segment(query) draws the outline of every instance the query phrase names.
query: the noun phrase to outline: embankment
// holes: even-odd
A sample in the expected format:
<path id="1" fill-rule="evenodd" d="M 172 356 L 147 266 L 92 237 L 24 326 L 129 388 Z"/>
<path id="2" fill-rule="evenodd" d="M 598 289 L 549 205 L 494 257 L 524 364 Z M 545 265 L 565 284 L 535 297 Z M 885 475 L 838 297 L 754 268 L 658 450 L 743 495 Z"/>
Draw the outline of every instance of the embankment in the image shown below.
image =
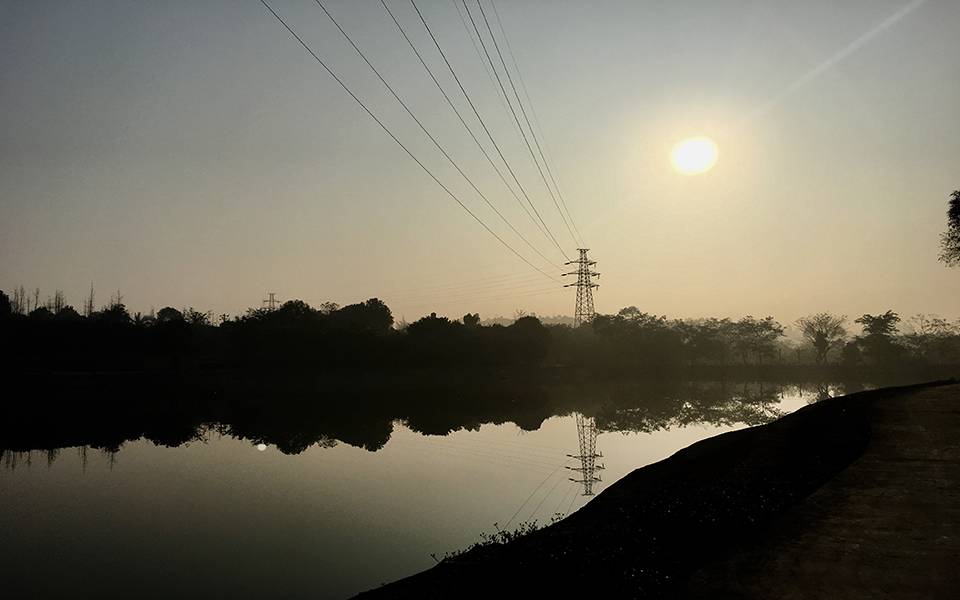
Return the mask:
<path id="1" fill-rule="evenodd" d="M 957 584 L 958 520 L 958 427 L 960 423 L 960 386 L 952 381 L 857 393 L 811 405 L 770 424 L 720 435 L 693 445 L 664 460 L 632 472 L 567 519 L 508 544 L 480 547 L 445 561 L 430 570 L 365 593 L 360 598 L 567 597 L 599 591 L 616 598 L 665 597 L 729 598 L 814 597 L 947 597 Z"/>

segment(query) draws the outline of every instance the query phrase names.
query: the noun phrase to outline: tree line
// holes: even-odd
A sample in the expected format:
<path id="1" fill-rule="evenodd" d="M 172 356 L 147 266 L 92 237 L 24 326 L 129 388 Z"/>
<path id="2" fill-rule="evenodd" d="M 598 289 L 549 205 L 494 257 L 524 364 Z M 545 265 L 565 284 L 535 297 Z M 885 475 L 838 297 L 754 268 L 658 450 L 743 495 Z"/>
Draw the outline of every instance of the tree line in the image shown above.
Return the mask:
<path id="1" fill-rule="evenodd" d="M 213 318 L 210 312 L 169 307 L 146 314 L 128 312 L 118 291 L 103 308 L 94 309 L 92 290 L 82 314 L 69 305 L 60 291 L 41 303 L 39 290 L 30 295 L 20 288 L 10 296 L 0 291 L 0 318 L 5 366 L 38 370 L 136 370 L 246 368 L 254 366 L 276 368 L 328 368 L 541 367 L 575 367 L 597 371 L 648 372 L 657 374 L 696 368 L 757 369 L 797 366 L 861 369 L 949 368 L 960 364 L 960 323 L 920 314 L 903 321 L 898 313 L 865 314 L 850 321 L 845 316 L 822 312 L 798 319 L 794 324 L 801 339 L 788 339 L 785 326 L 771 317 L 672 319 L 628 307 L 610 315 L 601 314 L 579 328 L 558 324 L 544 324 L 534 315 L 519 316 L 509 324 L 481 324 L 480 314 L 468 313 L 458 320 L 432 314 L 411 323 L 396 323 L 388 305 L 376 298 L 343 307 L 329 301 L 315 308 L 300 300 L 290 300 L 275 309 L 251 309 L 241 316 Z"/>

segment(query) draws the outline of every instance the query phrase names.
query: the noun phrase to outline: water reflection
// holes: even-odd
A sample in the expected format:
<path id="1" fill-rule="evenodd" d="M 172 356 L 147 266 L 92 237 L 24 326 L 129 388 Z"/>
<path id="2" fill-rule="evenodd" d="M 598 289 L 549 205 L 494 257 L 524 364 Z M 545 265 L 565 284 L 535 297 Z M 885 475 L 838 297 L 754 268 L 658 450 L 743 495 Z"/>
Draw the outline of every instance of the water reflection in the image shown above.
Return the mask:
<path id="1" fill-rule="evenodd" d="M 191 383 L 152 385 L 136 379 L 103 384 L 79 394 L 52 396 L 71 399 L 16 407 L 0 425 L 0 458 L 6 467 L 32 466 L 40 454 L 48 465 L 56 461 L 63 448 L 77 447 L 84 467 L 91 448 L 105 454 L 112 465 L 123 445 L 141 438 L 169 448 L 207 440 L 211 434 L 245 440 L 261 451 L 270 447 L 292 456 L 312 447 L 332 448 L 341 443 L 375 452 L 385 447 L 399 424 L 426 436 L 445 436 L 456 431 L 476 431 L 484 424 L 514 423 L 523 431 L 537 431 L 547 418 L 574 414 L 577 422 L 577 452 L 566 454 L 576 465 L 564 465 L 575 473 L 584 495 L 593 495 L 593 484 L 600 482 L 602 454 L 596 450 L 597 433 L 667 431 L 696 424 L 722 426 L 763 424 L 784 414 L 781 405 L 785 397 L 798 397 L 809 403 L 864 387 L 860 384 L 792 384 L 708 382 L 649 383 L 609 382 L 588 387 L 573 385 L 535 385 L 504 381 L 501 385 L 364 386 L 316 391 L 317 381 L 288 382 L 267 394 L 259 383 L 237 382 L 213 386 Z"/>
<path id="2" fill-rule="evenodd" d="M 597 452 L 597 428 L 595 418 L 591 416 L 586 416 L 577 412 L 575 416 L 577 427 L 579 454 L 567 456 L 579 461 L 579 466 L 572 467 L 568 466 L 566 468 L 580 473 L 580 479 L 570 478 L 573 482 L 581 484 L 583 489 L 582 496 L 593 496 L 593 485 L 602 481 L 597 472 L 605 468 L 604 464 L 598 464 L 595 459 L 602 458 L 602 453 Z"/>
<path id="3" fill-rule="evenodd" d="M 11 406 L 0 424 L 0 448 L 6 469 L 0 469 L 0 540 L 0 564 L 5 564 L 5 589 L 10 597 L 68 597 L 81 586 L 89 597 L 179 597 L 186 588 L 195 596 L 342 598 L 430 567 L 438 556 L 470 546 L 485 532 L 502 531 L 567 515 L 635 468 L 655 462 L 698 440 L 739 427 L 765 422 L 801 407 L 818 392 L 816 385 L 701 382 L 650 385 L 633 382 L 539 385 L 504 381 L 490 385 L 391 382 L 335 384 L 327 381 L 156 382 L 135 378 L 37 395 L 47 401 Z M 168 577 L 157 578 L 155 565 L 164 565 Z"/>

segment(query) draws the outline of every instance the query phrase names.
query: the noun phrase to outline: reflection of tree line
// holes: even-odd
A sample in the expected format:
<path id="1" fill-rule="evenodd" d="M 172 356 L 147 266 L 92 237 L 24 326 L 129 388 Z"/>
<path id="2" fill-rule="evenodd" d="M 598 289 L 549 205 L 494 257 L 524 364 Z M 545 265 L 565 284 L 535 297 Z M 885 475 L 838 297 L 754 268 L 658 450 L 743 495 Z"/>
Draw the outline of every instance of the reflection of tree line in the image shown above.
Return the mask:
<path id="1" fill-rule="evenodd" d="M 791 386 L 762 383 L 617 383 L 546 385 L 509 381 L 480 383 L 399 379 L 365 382 L 361 380 L 305 380 L 272 386 L 257 378 L 240 381 L 183 381 L 175 383 L 145 375 L 99 381 L 72 381 L 37 387 L 38 397 L 57 400 L 9 406 L 7 418 L 0 422 L 0 451 L 7 466 L 43 459 L 52 462 L 63 448 L 95 449 L 107 452 L 110 460 L 125 442 L 145 439 L 162 446 L 175 447 L 223 434 L 255 444 L 268 444 L 287 454 L 297 454 L 313 446 L 330 447 L 342 443 L 376 452 L 389 441 L 397 421 L 423 435 L 444 435 L 457 430 L 477 430 L 482 425 L 512 422 L 525 431 L 535 431 L 550 417 L 578 412 L 596 417 L 600 431 L 651 432 L 701 423 L 713 425 L 761 424 L 781 416 L 777 406 L 783 393 L 816 396 L 818 386 Z"/>

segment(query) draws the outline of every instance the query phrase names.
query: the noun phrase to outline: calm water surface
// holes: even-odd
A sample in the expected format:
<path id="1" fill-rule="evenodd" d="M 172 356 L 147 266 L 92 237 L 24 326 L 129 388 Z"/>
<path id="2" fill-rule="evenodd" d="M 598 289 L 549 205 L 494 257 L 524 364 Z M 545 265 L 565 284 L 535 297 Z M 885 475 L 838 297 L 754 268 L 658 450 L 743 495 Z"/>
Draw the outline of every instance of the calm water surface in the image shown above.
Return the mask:
<path id="1" fill-rule="evenodd" d="M 444 435 L 422 435 L 396 419 L 388 442 L 375 452 L 327 438 L 297 454 L 286 454 L 269 444 L 231 436 L 228 428 L 209 426 L 200 438 L 172 448 L 141 439 L 125 442 L 117 452 L 65 447 L 50 462 L 46 452 L 4 452 L 0 480 L 0 570 L 8 597 L 35 596 L 144 597 L 342 598 L 430 567 L 438 557 L 476 542 L 481 533 L 569 514 L 590 500 L 568 466 L 579 466 L 566 455 L 578 453 L 578 429 L 573 412 L 548 417 L 535 430 L 525 431 L 513 423 L 471 425 Z M 660 460 L 697 440 L 746 426 L 738 418 L 746 405 L 751 420 L 767 420 L 799 408 L 817 397 L 816 389 L 767 386 L 757 400 L 755 385 L 737 388 L 705 406 L 674 397 L 667 409 L 652 410 L 640 402 L 597 413 L 597 450 L 603 454 L 598 492 L 635 468 Z"/>

